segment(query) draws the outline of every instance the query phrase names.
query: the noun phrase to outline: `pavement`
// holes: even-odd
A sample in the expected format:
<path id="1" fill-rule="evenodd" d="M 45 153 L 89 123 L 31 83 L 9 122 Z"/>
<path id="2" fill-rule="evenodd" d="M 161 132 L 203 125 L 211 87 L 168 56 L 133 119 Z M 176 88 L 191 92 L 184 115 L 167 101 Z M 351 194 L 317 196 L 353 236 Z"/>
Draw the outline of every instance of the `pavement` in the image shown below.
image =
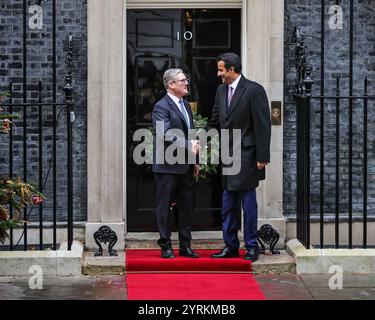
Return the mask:
<path id="1" fill-rule="evenodd" d="M 94 257 L 94 252 L 84 252 L 82 263 L 83 276 L 72 277 L 44 276 L 0 276 L 0 300 L 127 300 L 126 276 L 125 267 L 125 252 L 119 252 L 117 257 Z M 279 255 L 271 255 L 268 251 L 265 255 L 260 255 L 259 260 L 252 265 L 252 272 L 264 295 L 266 300 L 375 300 L 375 274 L 343 274 L 342 278 L 337 277 L 337 274 L 314 274 L 296 275 L 295 260 L 283 249 Z M 220 243 L 213 243 L 209 241 L 205 243 L 201 241 L 193 247 L 203 249 L 220 248 Z M 136 242 L 128 244 L 128 248 L 156 248 L 155 243 L 151 240 L 147 246 L 144 241 L 140 244 Z"/>
<path id="2" fill-rule="evenodd" d="M 125 275 L 99 275 L 97 276 L 63 277 L 42 277 L 42 283 L 28 277 L 0 277 L 0 300 L 127 300 L 127 290 L 126 286 Z M 284 274 L 256 274 L 254 276 L 267 300 L 375 300 L 375 275 L 343 275 L 342 289 L 330 289 L 329 283 L 331 275 L 306 275 Z M 35 289 L 30 288 L 29 281 L 31 285 Z"/>

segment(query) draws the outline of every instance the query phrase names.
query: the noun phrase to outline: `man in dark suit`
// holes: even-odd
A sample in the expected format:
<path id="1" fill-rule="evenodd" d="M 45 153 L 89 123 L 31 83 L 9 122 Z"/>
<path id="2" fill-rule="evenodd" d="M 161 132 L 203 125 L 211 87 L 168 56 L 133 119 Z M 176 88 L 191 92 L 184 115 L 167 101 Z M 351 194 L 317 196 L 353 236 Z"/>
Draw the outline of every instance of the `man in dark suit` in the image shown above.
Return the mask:
<path id="1" fill-rule="evenodd" d="M 222 225 L 225 248 L 211 257 L 215 258 L 238 257 L 239 253 L 238 229 L 240 229 L 240 222 L 241 202 L 243 211 L 244 239 L 246 250 L 245 259 L 254 261 L 258 259 L 259 251 L 257 239 L 257 221 L 258 215 L 257 211 L 256 190 L 260 180 L 265 179 L 265 166 L 270 162 L 271 119 L 267 96 L 263 87 L 259 84 L 245 78 L 241 73 L 242 67 L 240 57 L 233 53 L 227 53 L 217 57 L 218 76 L 222 78 L 222 83 L 217 89 L 215 103 L 208 126 L 223 129 L 229 129 L 230 136 L 229 143 L 229 154 L 236 154 L 236 149 L 233 144 L 233 136 L 232 129 L 241 129 L 241 143 L 239 147 L 241 152 L 240 163 L 240 171 L 236 174 L 222 175 L 223 188 L 222 215 Z M 223 171 L 229 165 L 223 165 Z"/>
<path id="2" fill-rule="evenodd" d="M 194 182 L 194 176 L 199 174 L 199 165 L 193 165 L 200 148 L 199 141 L 193 139 L 189 141 L 189 130 L 193 129 L 193 115 L 188 102 L 182 98 L 188 94 L 188 80 L 181 69 L 169 69 L 164 73 L 163 80 L 167 93 L 164 97 L 155 104 L 152 115 L 154 138 L 154 148 L 153 169 L 156 185 L 156 221 L 160 236 L 158 243 L 161 248 L 161 255 L 165 258 L 175 258 L 170 237 L 171 232 L 168 226 L 168 220 L 172 201 L 177 200 L 177 213 L 179 232 L 179 255 L 197 259 L 198 254 L 191 249 L 191 221 L 193 198 L 192 190 Z M 169 147 L 175 147 L 174 153 L 168 153 Z M 172 155 L 177 157 L 171 160 Z"/>

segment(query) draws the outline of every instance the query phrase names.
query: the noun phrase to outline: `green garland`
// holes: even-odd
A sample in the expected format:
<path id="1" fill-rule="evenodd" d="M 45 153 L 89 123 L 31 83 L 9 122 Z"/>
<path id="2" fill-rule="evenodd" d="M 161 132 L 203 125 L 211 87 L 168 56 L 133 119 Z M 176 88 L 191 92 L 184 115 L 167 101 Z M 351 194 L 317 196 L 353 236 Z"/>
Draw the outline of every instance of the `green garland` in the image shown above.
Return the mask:
<path id="1" fill-rule="evenodd" d="M 25 221 L 20 220 L 20 216 L 23 208 L 29 205 L 37 205 L 43 202 L 44 195 L 38 191 L 35 187 L 30 184 L 22 182 L 20 178 L 12 179 L 8 177 L 0 177 L 0 243 L 4 243 L 7 238 L 9 238 L 8 230 L 12 228 L 16 229 L 21 228 Z M 10 119 L 18 118 L 18 115 L 5 113 L 1 107 L 0 110 L 0 133 L 7 134 L 10 132 L 10 128 L 14 125 Z M 15 216 L 10 219 L 9 210 L 10 207 L 15 210 Z M 2 102 L 4 97 L 9 96 L 9 94 L 4 94 L 0 94 L 0 103 Z"/>
<path id="2" fill-rule="evenodd" d="M 217 174 L 217 170 L 218 166 L 217 164 L 212 164 L 210 159 L 215 158 L 219 159 L 219 141 L 211 141 L 207 143 L 207 146 L 202 146 L 202 148 L 206 148 L 207 153 L 202 155 L 202 160 L 200 166 L 200 170 L 199 174 L 196 178 L 196 180 L 201 179 L 207 179 L 211 175 Z M 199 114 L 193 111 L 193 118 L 194 126 L 198 135 L 202 131 L 207 127 L 207 122 L 208 118 L 204 118 Z"/>
<path id="3" fill-rule="evenodd" d="M 14 114 L 4 113 L 4 110 L 0 107 L 0 133 L 3 133 L 8 134 L 10 131 L 11 130 L 11 126 L 14 126 L 14 123 L 10 120 L 19 118 L 19 116 L 18 114 Z M 10 94 L 8 93 L 0 93 L 0 106 L 2 102 L 4 98 L 10 96 Z"/>

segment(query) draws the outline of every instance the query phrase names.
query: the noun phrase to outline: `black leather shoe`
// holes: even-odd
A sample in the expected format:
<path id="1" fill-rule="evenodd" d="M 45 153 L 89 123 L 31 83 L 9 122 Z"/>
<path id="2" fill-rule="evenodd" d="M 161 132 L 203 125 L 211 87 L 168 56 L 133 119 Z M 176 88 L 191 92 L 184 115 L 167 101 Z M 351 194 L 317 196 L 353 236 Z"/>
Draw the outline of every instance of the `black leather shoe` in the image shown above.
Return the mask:
<path id="1" fill-rule="evenodd" d="M 255 248 L 252 248 L 248 249 L 245 255 L 245 260 L 251 260 L 253 262 L 257 261 L 259 256 L 259 249 L 254 247 Z"/>
<path id="2" fill-rule="evenodd" d="M 217 253 L 211 255 L 212 258 L 226 258 L 239 257 L 239 250 L 237 249 L 230 249 L 226 247 L 224 249 Z"/>
<path id="3" fill-rule="evenodd" d="M 175 258 L 172 248 L 168 248 L 164 249 L 162 247 L 161 252 L 161 257 L 166 258 Z"/>
<path id="4" fill-rule="evenodd" d="M 198 253 L 194 252 L 190 247 L 186 247 L 184 248 L 180 248 L 179 251 L 179 255 L 182 256 L 188 257 L 191 258 L 197 258 L 199 257 Z"/>

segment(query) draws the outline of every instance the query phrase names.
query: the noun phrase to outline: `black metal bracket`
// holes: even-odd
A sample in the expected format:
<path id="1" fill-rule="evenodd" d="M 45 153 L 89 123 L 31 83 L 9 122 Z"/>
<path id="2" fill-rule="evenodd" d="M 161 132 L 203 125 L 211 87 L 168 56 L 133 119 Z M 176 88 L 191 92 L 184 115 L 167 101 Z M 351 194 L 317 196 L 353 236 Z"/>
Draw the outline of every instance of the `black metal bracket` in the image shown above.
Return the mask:
<path id="1" fill-rule="evenodd" d="M 311 96 L 312 87 L 315 81 L 311 78 L 312 70 L 312 66 L 307 62 L 306 51 L 307 53 L 307 48 L 304 41 L 304 37 L 296 27 L 294 30 L 294 39 L 296 43 L 295 55 L 296 59 L 296 67 L 295 94 L 305 95 L 307 96 Z"/>
<path id="2" fill-rule="evenodd" d="M 116 256 L 118 255 L 117 251 L 113 249 L 113 248 L 116 243 L 118 239 L 116 233 L 109 227 L 105 225 L 99 228 L 94 234 L 94 239 L 99 248 L 97 252 L 96 251 L 95 256 L 103 256 L 103 249 L 100 243 L 101 242 L 105 244 L 108 242 L 108 252 L 109 256 Z"/>
<path id="3" fill-rule="evenodd" d="M 280 251 L 274 248 L 280 237 L 280 236 L 276 229 L 274 229 L 271 225 L 267 224 L 264 224 L 257 232 L 258 242 L 260 243 L 261 247 L 260 253 L 265 255 L 265 247 L 264 243 L 268 244 L 270 248 L 270 252 L 273 254 L 280 254 Z"/>
<path id="4" fill-rule="evenodd" d="M 65 94 L 66 103 L 68 104 L 72 104 L 73 102 L 73 92 L 72 79 L 73 67 L 72 62 L 73 64 L 73 37 L 69 35 L 67 43 L 67 56 L 66 61 L 67 71 L 65 79 L 65 85 L 63 89 L 63 90 Z"/>

